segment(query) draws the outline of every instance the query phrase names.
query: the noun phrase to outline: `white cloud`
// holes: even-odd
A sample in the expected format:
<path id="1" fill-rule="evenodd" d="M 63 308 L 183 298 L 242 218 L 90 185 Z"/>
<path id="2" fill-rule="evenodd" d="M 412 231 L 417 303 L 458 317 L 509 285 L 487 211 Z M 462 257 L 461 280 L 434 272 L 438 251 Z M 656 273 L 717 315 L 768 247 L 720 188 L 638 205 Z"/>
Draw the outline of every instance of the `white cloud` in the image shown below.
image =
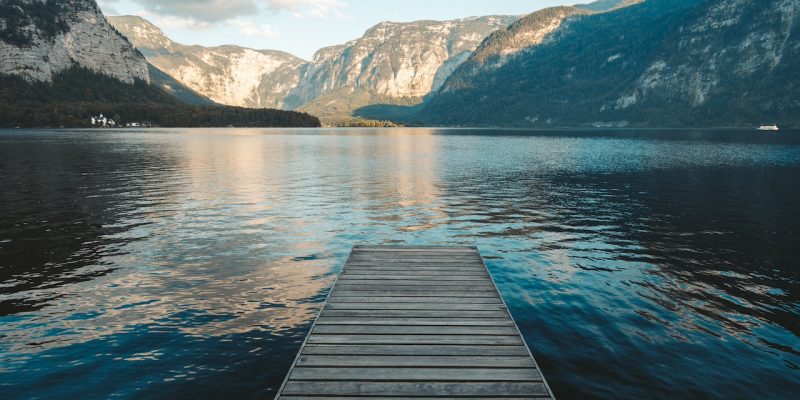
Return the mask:
<path id="1" fill-rule="evenodd" d="M 194 0 L 190 1 L 182 0 L 133 0 L 145 7 L 148 11 L 158 15 L 175 17 L 181 19 L 193 20 L 202 23 L 208 23 L 212 24 L 241 16 L 254 15 L 258 13 L 259 9 L 255 0 Z"/>
<path id="2" fill-rule="evenodd" d="M 241 17 L 253 17 L 265 13 L 273 15 L 288 13 L 298 18 L 311 17 L 344 16 L 340 11 L 348 5 L 342 0 L 194 0 L 190 1 L 182 0 L 130 0 L 134 3 L 141 5 L 145 10 L 138 15 L 146 16 L 164 28 L 175 27 L 194 29 L 205 29 L 222 22 L 229 21 L 234 26 L 238 28 L 242 34 L 249 36 L 274 36 L 274 32 L 269 25 L 258 25 L 242 20 Z M 116 7 L 122 0 L 97 0 L 100 7 L 108 14 L 118 14 Z"/>
<path id="3" fill-rule="evenodd" d="M 341 16 L 342 15 L 340 10 L 347 5 L 339 0 L 266 0 L 267 10 L 275 15 L 282 12 L 289 12 L 298 17 L 310 16 L 319 17 L 325 17 L 331 15 Z"/>
<path id="4" fill-rule="evenodd" d="M 273 38 L 277 35 L 276 31 L 270 26 L 265 24 L 257 25 L 252 22 L 239 19 L 230 20 L 230 24 L 239 29 L 238 30 L 239 34 L 246 36 L 253 36 Z"/>
<path id="5" fill-rule="evenodd" d="M 115 4 L 119 3 L 119 0 L 97 0 L 98 5 L 105 15 L 115 15 L 119 14 L 115 6 Z"/>

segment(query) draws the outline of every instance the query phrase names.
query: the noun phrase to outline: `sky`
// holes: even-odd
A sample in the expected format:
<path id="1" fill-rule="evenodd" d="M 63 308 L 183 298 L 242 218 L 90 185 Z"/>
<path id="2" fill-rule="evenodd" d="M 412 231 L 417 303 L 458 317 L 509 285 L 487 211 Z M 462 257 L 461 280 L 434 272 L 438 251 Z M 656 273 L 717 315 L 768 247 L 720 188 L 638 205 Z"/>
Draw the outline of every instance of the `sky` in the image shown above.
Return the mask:
<path id="1" fill-rule="evenodd" d="M 258 49 L 282 50 L 308 60 L 320 48 L 343 43 L 359 37 L 370 27 L 382 21 L 404 22 L 424 19 L 441 20 L 488 15 L 517 15 L 526 14 L 546 7 L 578 3 L 582 0 L 192 0 L 98 0 L 99 5 L 106 15 L 137 15 L 142 16 L 161 28 L 172 40 L 180 43 L 213 46 L 231 44 Z"/>

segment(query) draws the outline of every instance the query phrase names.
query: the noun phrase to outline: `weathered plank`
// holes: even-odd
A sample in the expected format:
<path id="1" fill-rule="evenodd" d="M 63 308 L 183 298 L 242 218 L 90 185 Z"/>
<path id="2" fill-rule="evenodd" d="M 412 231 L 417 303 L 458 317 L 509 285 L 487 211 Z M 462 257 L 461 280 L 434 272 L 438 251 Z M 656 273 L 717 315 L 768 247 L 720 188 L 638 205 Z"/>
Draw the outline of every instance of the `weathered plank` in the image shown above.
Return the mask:
<path id="1" fill-rule="evenodd" d="M 522 345 L 521 338 L 515 336 L 466 335 L 452 335 L 438 334 L 418 335 L 406 334 L 408 335 L 345 334 L 316 334 L 309 337 L 307 343 L 312 344 L 411 344 L 446 345 Z"/>
<path id="2" fill-rule="evenodd" d="M 400 301 L 396 302 L 371 303 L 355 302 L 350 302 L 330 303 L 324 308 L 327 310 L 454 310 L 477 311 L 505 310 L 506 308 L 501 304 L 483 304 L 463 303 L 459 302 L 451 303 L 436 302 L 436 301 L 417 303 L 408 303 Z"/>
<path id="3" fill-rule="evenodd" d="M 322 311 L 322 317 L 358 317 L 391 318 L 401 317 L 412 318 L 495 318 L 505 320 L 505 311 L 498 310 L 488 311 L 459 310 L 457 313 L 450 310 L 359 310 L 326 309 Z"/>
<path id="4" fill-rule="evenodd" d="M 282 394 L 293 395 L 318 395 L 341 396 L 400 396 L 411 397 L 418 396 L 461 397 L 484 396 L 500 397 L 505 396 L 528 396 L 549 397 L 548 389 L 543 382 L 372 382 L 350 381 L 297 381 L 289 380 L 283 390 Z"/>
<path id="5" fill-rule="evenodd" d="M 452 368 L 442 367 L 434 368 L 412 367 L 371 367 L 367 368 L 359 367 L 340 368 L 334 367 L 296 367 L 293 372 L 292 380 L 300 381 L 305 380 L 351 381 L 414 382 L 445 381 L 492 381 L 497 382 L 516 381 L 536 381 L 540 380 L 537 370 L 530 368 Z"/>
<path id="6" fill-rule="evenodd" d="M 336 345 L 314 345 L 308 344 L 301 355 L 418 355 L 441 356 L 460 356 L 475 355 L 498 356 L 529 356 L 524 346 L 460 345 Z"/>
<path id="7" fill-rule="evenodd" d="M 312 333 L 317 334 L 361 334 L 368 335 L 380 334 L 401 335 L 416 334 L 463 335 L 467 336 L 482 335 L 510 335 L 515 336 L 517 333 L 513 326 L 421 326 L 415 325 L 409 326 L 401 325 L 375 326 L 353 325 L 319 325 L 314 328 Z"/>
<path id="8" fill-rule="evenodd" d="M 393 318 L 385 317 L 381 318 L 359 317 L 327 317 L 318 319 L 317 325 L 405 325 L 428 326 L 514 326 L 513 322 L 505 319 L 477 318 L 465 318 L 461 317 L 445 318 Z"/>
<path id="9" fill-rule="evenodd" d="M 530 368 L 530 361 L 527 356 L 450 356 L 392 356 L 350 355 L 336 356 L 324 355 L 320 356 L 308 355 L 300 357 L 296 366 L 317 367 L 415 367 L 419 368 L 444 367 L 454 368 L 465 367 L 498 368 Z"/>
<path id="10" fill-rule="evenodd" d="M 413 398 L 418 399 L 479 398 L 530 399 L 553 398 L 551 393 L 495 286 L 477 250 L 471 247 L 391 246 L 356 246 L 314 324 L 278 394 L 278 398 L 286 400 Z"/>

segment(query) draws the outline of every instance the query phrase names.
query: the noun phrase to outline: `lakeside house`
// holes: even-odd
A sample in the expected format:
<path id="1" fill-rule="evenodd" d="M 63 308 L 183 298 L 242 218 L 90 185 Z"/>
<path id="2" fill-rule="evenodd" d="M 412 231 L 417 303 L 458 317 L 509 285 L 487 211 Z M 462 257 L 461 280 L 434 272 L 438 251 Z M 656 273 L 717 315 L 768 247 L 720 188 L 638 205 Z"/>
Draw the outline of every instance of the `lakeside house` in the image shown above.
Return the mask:
<path id="1" fill-rule="evenodd" d="M 91 122 L 92 126 L 108 127 L 112 127 L 116 126 L 116 122 L 112 119 L 105 117 L 102 113 L 97 116 L 92 116 L 91 118 Z"/>

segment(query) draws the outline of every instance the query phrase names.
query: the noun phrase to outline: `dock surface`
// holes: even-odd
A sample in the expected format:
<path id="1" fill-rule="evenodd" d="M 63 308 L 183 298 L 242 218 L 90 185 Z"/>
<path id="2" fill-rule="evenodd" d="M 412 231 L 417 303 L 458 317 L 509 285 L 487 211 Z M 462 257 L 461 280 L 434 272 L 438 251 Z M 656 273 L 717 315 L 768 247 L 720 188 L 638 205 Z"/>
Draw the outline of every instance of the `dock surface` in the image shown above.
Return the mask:
<path id="1" fill-rule="evenodd" d="M 477 398 L 549 399 L 553 397 L 546 383 L 494 283 L 477 249 L 472 247 L 355 246 L 276 397 L 285 400 L 364 398 L 410 398 L 425 399 L 448 398 Z"/>

